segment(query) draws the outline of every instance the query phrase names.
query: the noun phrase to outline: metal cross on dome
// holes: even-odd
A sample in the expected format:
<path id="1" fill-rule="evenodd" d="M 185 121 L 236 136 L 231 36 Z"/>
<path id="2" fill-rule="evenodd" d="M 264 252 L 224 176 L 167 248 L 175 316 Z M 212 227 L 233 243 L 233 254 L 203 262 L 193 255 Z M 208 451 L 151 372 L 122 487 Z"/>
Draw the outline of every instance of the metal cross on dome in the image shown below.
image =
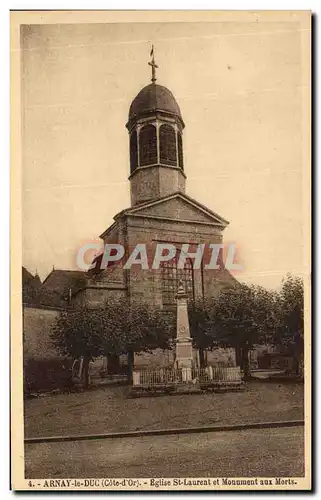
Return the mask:
<path id="1" fill-rule="evenodd" d="M 155 62 L 154 55 L 154 46 L 152 45 L 151 51 L 150 53 L 150 57 L 153 59 L 147 64 L 150 65 L 152 68 L 152 78 L 151 80 L 154 84 L 156 80 L 156 68 L 158 68 L 158 66 Z"/>

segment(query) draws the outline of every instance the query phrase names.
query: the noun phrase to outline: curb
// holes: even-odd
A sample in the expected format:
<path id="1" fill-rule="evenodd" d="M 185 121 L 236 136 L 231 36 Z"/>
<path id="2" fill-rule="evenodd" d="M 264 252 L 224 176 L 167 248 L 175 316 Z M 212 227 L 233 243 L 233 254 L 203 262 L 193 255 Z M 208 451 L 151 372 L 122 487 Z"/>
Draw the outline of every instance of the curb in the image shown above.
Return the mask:
<path id="1" fill-rule="evenodd" d="M 88 440 L 110 439 L 117 438 L 143 437 L 148 436 L 190 434 L 196 433 L 217 432 L 236 431 L 254 429 L 279 428 L 300 426 L 304 426 L 304 420 L 296 420 L 292 421 L 285 421 L 267 422 L 231 425 L 209 426 L 182 428 L 165 429 L 155 430 L 143 430 L 123 432 L 105 433 L 101 434 L 83 435 L 56 436 L 38 437 L 24 439 L 25 444 L 47 443 L 54 442 L 64 442 Z"/>

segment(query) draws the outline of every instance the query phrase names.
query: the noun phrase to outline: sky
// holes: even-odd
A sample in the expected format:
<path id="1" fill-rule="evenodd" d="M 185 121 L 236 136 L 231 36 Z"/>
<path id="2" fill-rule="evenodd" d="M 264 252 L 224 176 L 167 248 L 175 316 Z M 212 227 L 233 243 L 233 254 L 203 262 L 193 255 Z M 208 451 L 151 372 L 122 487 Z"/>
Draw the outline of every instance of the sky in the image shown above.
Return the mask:
<path id="1" fill-rule="evenodd" d="M 128 132 L 125 127 L 130 104 L 141 88 L 150 83 L 149 55 L 151 43 L 155 45 L 155 58 L 158 65 L 157 82 L 172 91 L 179 105 L 186 126 L 183 138 L 186 193 L 231 222 L 224 232 L 224 241 L 236 243 L 243 269 L 236 277 L 241 281 L 277 288 L 287 272 L 298 275 L 304 272 L 303 240 L 304 224 L 303 116 L 309 84 L 302 66 L 302 30 L 297 22 L 174 22 L 170 23 L 133 23 L 24 25 L 21 29 L 22 136 L 22 189 L 23 265 L 44 279 L 54 265 L 56 269 L 76 269 L 76 252 L 85 242 L 98 240 L 100 235 L 113 221 L 113 216 L 130 205 Z"/>

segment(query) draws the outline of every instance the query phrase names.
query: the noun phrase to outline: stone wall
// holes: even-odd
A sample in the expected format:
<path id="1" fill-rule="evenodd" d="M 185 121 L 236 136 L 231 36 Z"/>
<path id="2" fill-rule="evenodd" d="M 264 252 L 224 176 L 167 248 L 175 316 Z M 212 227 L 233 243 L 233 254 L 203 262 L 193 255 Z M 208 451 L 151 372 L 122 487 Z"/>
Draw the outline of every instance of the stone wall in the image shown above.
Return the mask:
<path id="1" fill-rule="evenodd" d="M 126 290 L 124 289 L 109 288 L 101 286 L 101 287 L 97 286 L 97 287 L 86 288 L 84 292 L 83 300 L 92 306 L 98 306 L 103 305 L 105 301 L 112 300 L 121 300 L 126 298 Z"/>
<path id="2" fill-rule="evenodd" d="M 23 306 L 23 329 L 24 351 L 24 360 L 33 359 L 37 359 L 41 360 L 60 357 L 59 356 L 53 347 L 50 340 L 50 335 L 51 329 L 60 311 L 54 309 Z"/>

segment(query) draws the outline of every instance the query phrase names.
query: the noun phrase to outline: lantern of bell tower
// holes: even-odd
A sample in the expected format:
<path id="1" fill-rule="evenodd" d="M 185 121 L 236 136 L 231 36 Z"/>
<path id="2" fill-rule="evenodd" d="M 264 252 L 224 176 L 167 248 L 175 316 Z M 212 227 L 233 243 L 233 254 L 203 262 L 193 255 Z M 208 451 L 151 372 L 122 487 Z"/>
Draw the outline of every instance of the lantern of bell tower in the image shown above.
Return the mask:
<path id="1" fill-rule="evenodd" d="M 156 70 L 157 66 L 154 59 L 154 48 L 151 52 L 152 59 L 149 63 L 152 69 L 152 83 L 143 88 L 134 99 L 130 107 L 128 121 L 126 125 L 129 133 L 130 161 L 131 203 L 134 205 L 165 196 L 178 191 L 185 192 L 185 178 L 183 160 L 183 144 L 182 137 L 184 126 L 179 106 L 170 90 L 156 83 Z"/>

